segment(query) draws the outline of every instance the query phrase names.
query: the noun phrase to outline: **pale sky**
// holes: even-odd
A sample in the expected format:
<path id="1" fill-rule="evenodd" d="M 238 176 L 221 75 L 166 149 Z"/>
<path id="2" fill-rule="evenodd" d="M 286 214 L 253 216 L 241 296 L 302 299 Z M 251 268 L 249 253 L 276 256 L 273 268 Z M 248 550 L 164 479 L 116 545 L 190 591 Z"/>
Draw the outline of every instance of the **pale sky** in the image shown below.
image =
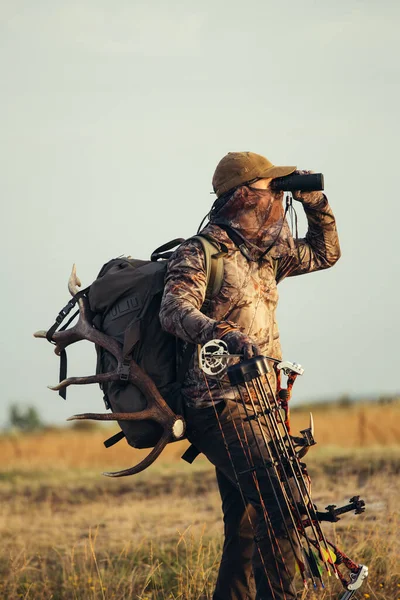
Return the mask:
<path id="1" fill-rule="evenodd" d="M 69 298 L 66 285 L 73 261 L 85 286 L 90 283 L 106 260 L 124 253 L 145 259 L 156 246 L 175 237 L 190 237 L 213 201 L 211 179 L 216 164 L 227 151 L 249 150 L 263 154 L 276 164 L 293 164 L 325 174 L 326 192 L 337 219 L 343 258 L 331 270 L 287 280 L 280 285 L 279 319 L 284 358 L 302 363 L 306 372 L 294 389 L 297 402 L 347 394 L 354 396 L 398 392 L 399 296 L 398 189 L 400 76 L 399 3 L 394 1 L 236 1 L 170 2 L 21 0 L 3 1 L 0 8 L 0 50 L 1 180 L 2 235 L 1 240 L 2 321 L 0 426 L 5 423 L 9 402 L 22 402 L 37 406 L 45 420 L 61 422 L 72 413 L 104 408 L 98 386 L 69 389 L 67 403 L 45 387 L 58 381 L 58 361 L 47 342 L 32 338 L 33 331 L 48 327 Z M 69 350 L 69 375 L 94 374 L 94 349 L 82 342 Z"/>

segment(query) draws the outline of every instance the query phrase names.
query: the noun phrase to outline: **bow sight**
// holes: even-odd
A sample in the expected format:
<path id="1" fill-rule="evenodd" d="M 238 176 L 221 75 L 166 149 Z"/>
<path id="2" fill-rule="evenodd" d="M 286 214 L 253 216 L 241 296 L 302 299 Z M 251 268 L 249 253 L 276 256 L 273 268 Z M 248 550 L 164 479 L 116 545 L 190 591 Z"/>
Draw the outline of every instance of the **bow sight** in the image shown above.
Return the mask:
<path id="1" fill-rule="evenodd" d="M 327 506 L 325 512 L 318 510 L 311 497 L 311 483 L 306 464 L 301 461 L 311 446 L 315 445 L 313 420 L 310 414 L 310 426 L 300 432 L 301 436 L 292 436 L 290 429 L 289 401 L 295 378 L 305 372 L 300 365 L 266 356 L 258 356 L 244 361 L 240 355 L 230 355 L 226 344 L 221 340 L 214 340 L 201 347 L 199 354 L 199 364 L 204 374 L 217 380 L 220 385 L 227 384 L 235 390 L 236 401 L 244 407 L 244 419 L 251 427 L 251 431 L 258 443 L 262 438 L 267 458 L 263 460 L 263 467 L 267 473 L 273 473 L 280 486 L 279 497 L 285 506 L 279 506 L 280 514 L 289 513 L 292 531 L 301 548 L 301 559 L 293 544 L 292 549 L 305 585 L 310 578 L 315 588 L 318 580 L 324 588 L 321 567 L 340 580 L 345 590 L 340 600 L 351 600 L 368 574 L 368 567 L 356 563 L 326 538 L 321 526 L 322 521 L 337 522 L 342 514 L 354 510 L 356 515 L 365 511 L 365 502 L 358 496 L 352 497 L 347 505 L 338 508 L 335 504 Z M 287 377 L 286 388 L 281 388 L 281 373 Z M 277 391 L 272 390 L 271 380 L 277 380 Z M 341 570 L 343 566 L 348 570 L 348 576 L 344 575 Z M 257 479 L 257 470 L 253 467 L 253 477 Z M 240 473 L 234 473 L 238 484 Z M 271 378 L 273 368 L 276 376 Z M 274 496 L 279 505 L 278 495 Z"/>

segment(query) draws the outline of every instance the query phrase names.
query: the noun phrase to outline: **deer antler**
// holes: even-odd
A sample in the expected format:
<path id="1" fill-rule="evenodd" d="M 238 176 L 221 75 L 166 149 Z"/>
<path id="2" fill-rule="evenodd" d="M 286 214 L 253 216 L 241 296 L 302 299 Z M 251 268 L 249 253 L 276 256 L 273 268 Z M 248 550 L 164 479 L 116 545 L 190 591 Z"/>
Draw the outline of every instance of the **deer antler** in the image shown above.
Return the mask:
<path id="1" fill-rule="evenodd" d="M 58 356 L 68 345 L 81 340 L 86 339 L 105 348 L 110 352 L 118 359 L 121 352 L 120 346 L 116 341 L 95 329 L 92 323 L 92 316 L 88 301 L 86 297 L 82 296 L 78 299 L 79 313 L 79 318 L 76 325 L 66 330 L 57 332 L 53 334 L 52 339 L 56 345 L 54 351 Z M 70 294 L 74 297 L 79 291 L 81 284 L 80 280 L 76 273 L 76 267 L 74 263 L 68 283 L 68 287 Z M 47 332 L 43 330 L 34 333 L 34 337 L 41 338 L 46 338 Z"/>
<path id="2" fill-rule="evenodd" d="M 85 413 L 72 416 L 67 420 L 82 420 L 86 419 L 106 421 L 115 420 L 126 420 L 131 421 L 152 420 L 160 424 L 164 430 L 162 436 L 148 456 L 136 466 L 125 470 L 113 473 L 107 472 L 103 475 L 118 477 L 136 474 L 150 466 L 170 441 L 183 438 L 185 431 L 185 423 L 182 417 L 173 413 L 160 394 L 152 379 L 131 359 L 128 380 L 138 388 L 147 400 L 147 408 L 139 412 L 125 413 Z M 98 376 L 85 378 L 71 378 L 70 383 L 61 382 L 60 386 L 72 383 L 93 383 L 97 377 L 103 377 L 103 381 L 110 381 L 119 379 L 119 371 L 117 366 L 116 371 Z"/>
<path id="3" fill-rule="evenodd" d="M 72 269 L 70 277 L 68 283 L 68 288 L 72 296 L 74 296 L 79 292 L 78 288 L 82 287 L 81 286 L 81 282 L 76 272 L 76 267 L 75 262 L 72 267 Z"/>
<path id="4" fill-rule="evenodd" d="M 160 454 L 168 442 L 184 437 L 185 423 L 182 417 L 173 413 L 158 391 L 157 387 L 148 375 L 131 359 L 126 380 L 136 386 L 142 393 L 147 401 L 147 406 L 143 411 L 128 413 L 86 413 L 72 416 L 67 420 L 80 420 L 87 419 L 107 421 L 114 420 L 130 420 L 134 421 L 149 420 L 157 421 L 163 428 L 163 434 L 149 455 L 134 467 L 114 473 L 103 473 L 108 476 L 117 477 L 135 474 L 147 468 Z M 48 386 L 53 390 L 59 390 L 69 386 L 96 383 L 104 383 L 119 380 L 124 364 L 124 359 L 121 345 L 111 337 L 95 329 L 92 323 L 92 315 L 87 297 L 83 295 L 78 299 L 79 315 L 77 324 L 69 329 L 53 333 L 52 340 L 56 343 L 55 352 L 59 355 L 67 346 L 80 340 L 86 339 L 100 346 L 112 354 L 117 359 L 117 366 L 112 372 L 83 377 L 71 377 L 64 380 L 55 386 Z M 76 273 L 76 268 L 74 264 L 68 283 L 69 291 L 73 297 L 78 293 L 81 283 Z M 46 331 L 40 330 L 33 335 L 38 338 L 46 338 Z"/>

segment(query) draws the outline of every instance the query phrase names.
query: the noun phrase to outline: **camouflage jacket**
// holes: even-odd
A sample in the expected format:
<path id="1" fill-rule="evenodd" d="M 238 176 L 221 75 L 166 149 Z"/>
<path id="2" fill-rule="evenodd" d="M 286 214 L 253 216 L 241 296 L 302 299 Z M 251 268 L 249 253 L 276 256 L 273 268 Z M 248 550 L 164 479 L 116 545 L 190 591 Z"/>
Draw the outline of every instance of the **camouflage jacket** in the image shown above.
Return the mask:
<path id="1" fill-rule="evenodd" d="M 285 278 L 327 268 L 335 264 L 341 255 L 334 216 L 325 196 L 316 203 L 303 204 L 308 223 L 308 230 L 304 239 L 291 240 L 294 251 L 278 252 L 274 248 L 259 262 L 249 261 L 231 240 L 225 230 L 215 224 L 210 223 L 202 231 L 227 246 L 229 252 L 224 258 L 224 277 L 221 291 L 211 303 L 206 315 L 201 312 L 207 286 L 204 255 L 200 242 L 189 239 L 180 246 L 169 261 L 160 315 L 162 327 L 170 333 L 186 342 L 202 345 L 208 341 L 220 337 L 233 326 L 254 339 L 264 355 L 282 358 L 276 315 L 278 297 L 277 284 Z M 234 396 L 233 391 L 226 382 L 222 387 L 212 380 L 206 380 L 198 365 L 195 353 L 185 378 L 182 391 L 185 401 L 189 406 L 201 408 Z M 271 371 L 271 383 L 275 385 L 273 369 Z"/>

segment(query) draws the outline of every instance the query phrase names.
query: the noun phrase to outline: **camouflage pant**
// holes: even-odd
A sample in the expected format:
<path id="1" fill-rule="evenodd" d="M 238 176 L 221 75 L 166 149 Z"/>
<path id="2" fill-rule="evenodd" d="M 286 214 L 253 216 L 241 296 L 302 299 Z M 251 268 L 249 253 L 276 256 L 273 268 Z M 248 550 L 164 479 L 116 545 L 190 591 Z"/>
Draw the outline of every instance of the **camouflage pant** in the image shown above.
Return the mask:
<path id="1" fill-rule="evenodd" d="M 293 585 L 295 562 L 291 544 L 278 505 L 276 496 L 282 500 L 279 486 L 274 475 L 261 466 L 262 458 L 268 458 L 267 449 L 262 434 L 247 421 L 243 421 L 246 415 L 242 406 L 231 400 L 217 405 L 219 424 L 213 408 L 200 409 L 186 408 L 186 417 L 189 439 L 216 467 L 224 517 L 225 535 L 223 553 L 213 600 L 295 600 L 297 596 Z M 249 456 L 257 468 L 257 483 L 249 470 Z M 237 474 L 244 500 L 236 483 Z M 291 534 L 293 546 L 297 544 Z M 286 515 L 286 525 L 290 528 Z"/>

